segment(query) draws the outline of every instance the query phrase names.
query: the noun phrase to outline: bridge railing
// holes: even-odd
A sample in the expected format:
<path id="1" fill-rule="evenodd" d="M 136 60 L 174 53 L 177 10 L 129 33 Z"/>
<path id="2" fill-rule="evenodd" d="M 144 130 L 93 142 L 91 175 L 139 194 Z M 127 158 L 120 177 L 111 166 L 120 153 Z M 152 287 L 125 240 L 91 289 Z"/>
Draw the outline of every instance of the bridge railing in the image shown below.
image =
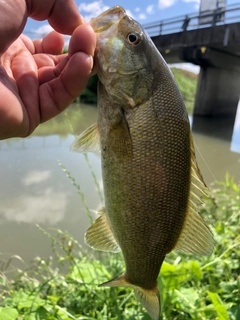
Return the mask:
<path id="1" fill-rule="evenodd" d="M 236 4 L 230 5 L 228 7 L 223 9 L 219 8 L 215 10 L 208 12 L 203 12 L 200 14 L 195 13 L 168 19 L 147 24 L 143 25 L 143 26 L 151 37 L 159 35 L 168 34 L 208 27 L 217 25 L 228 24 L 240 21 L 240 3 Z"/>

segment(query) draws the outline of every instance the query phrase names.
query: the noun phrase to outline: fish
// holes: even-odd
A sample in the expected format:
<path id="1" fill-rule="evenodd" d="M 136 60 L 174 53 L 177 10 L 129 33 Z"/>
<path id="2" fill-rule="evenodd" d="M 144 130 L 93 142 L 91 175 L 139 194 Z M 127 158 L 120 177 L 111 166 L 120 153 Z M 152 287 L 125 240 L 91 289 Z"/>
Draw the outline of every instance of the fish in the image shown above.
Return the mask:
<path id="1" fill-rule="evenodd" d="M 122 274 L 100 285 L 112 287 L 120 286 L 133 288 L 136 297 L 147 311 L 153 320 L 158 320 L 161 314 L 160 297 L 157 280 L 163 262 L 167 254 L 175 250 L 202 255 L 211 255 L 214 248 L 214 240 L 211 232 L 198 212 L 202 204 L 202 199 L 209 193 L 197 164 L 188 117 L 184 102 L 175 80 L 168 66 L 142 26 L 128 15 L 122 7 L 116 6 L 91 19 L 90 24 L 96 33 L 97 43 L 94 59 L 95 68 L 99 78 L 98 89 L 98 121 L 79 135 L 71 147 L 74 152 L 93 152 L 100 151 L 105 202 L 105 207 L 99 211 L 99 216 L 86 232 L 84 241 L 93 249 L 109 252 L 122 252 L 126 268 Z"/>

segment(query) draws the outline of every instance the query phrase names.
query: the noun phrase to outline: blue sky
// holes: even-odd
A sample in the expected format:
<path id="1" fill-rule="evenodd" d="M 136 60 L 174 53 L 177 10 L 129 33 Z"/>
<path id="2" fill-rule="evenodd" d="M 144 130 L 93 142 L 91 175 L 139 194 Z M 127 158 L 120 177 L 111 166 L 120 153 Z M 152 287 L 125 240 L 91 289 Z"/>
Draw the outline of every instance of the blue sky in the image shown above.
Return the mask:
<path id="1" fill-rule="evenodd" d="M 76 3 L 82 15 L 88 20 L 93 16 L 96 16 L 106 9 L 115 5 L 119 5 L 123 6 L 132 17 L 137 20 L 142 24 L 154 21 L 160 20 L 179 15 L 195 12 L 199 10 L 199 6 L 200 0 L 152 0 L 148 1 L 126 0 L 97 0 L 93 1 L 89 0 L 86 1 L 76 0 Z M 40 35 L 48 32 L 50 28 L 46 22 L 40 22 L 34 21 L 29 19 L 25 31 L 34 32 L 27 34 L 32 37 L 36 37 Z"/>
<path id="2" fill-rule="evenodd" d="M 194 13 L 199 13 L 200 1 L 209 1 L 207 0 L 151 0 L 147 1 L 135 0 L 94 0 L 96 1 L 88 0 L 83 1 L 79 0 L 75 0 L 81 14 L 86 18 L 87 22 L 91 17 L 95 17 L 110 7 L 117 5 L 122 5 L 128 13 L 131 16 L 142 24 L 158 21 L 182 15 Z M 40 38 L 52 30 L 52 28 L 48 25 L 47 21 L 36 21 L 29 19 L 25 28 L 24 33 L 33 39 Z M 189 64 L 183 64 L 180 66 L 197 73 L 199 72 L 199 67 Z M 227 5 L 238 3 L 240 0 L 226 0 Z M 66 37 L 65 45 L 67 48 L 69 37 Z"/>
<path id="3" fill-rule="evenodd" d="M 76 3 L 81 13 L 88 20 L 91 16 L 96 16 L 106 9 L 115 5 L 120 5 L 124 7 L 132 17 L 138 21 L 143 24 L 155 21 L 157 21 L 181 15 L 197 12 L 199 11 L 200 1 L 202 0 L 151 0 L 147 1 L 135 0 L 94 0 L 96 1 L 87 0 L 83 1 L 79 0 L 75 0 Z M 29 19 L 29 20 L 25 28 L 25 33 L 32 38 L 38 38 L 49 32 L 51 28 L 46 21 L 39 22 Z M 238 0 L 226 0 L 227 4 L 228 5 L 239 2 Z"/>

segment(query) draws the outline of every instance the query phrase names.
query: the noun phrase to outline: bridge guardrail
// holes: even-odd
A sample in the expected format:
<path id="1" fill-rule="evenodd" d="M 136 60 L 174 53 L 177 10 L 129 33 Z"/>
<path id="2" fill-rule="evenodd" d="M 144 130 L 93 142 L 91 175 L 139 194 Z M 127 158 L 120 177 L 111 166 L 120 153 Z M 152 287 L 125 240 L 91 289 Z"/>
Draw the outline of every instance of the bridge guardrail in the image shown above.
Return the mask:
<path id="1" fill-rule="evenodd" d="M 228 24 L 240 21 L 240 3 L 231 5 L 224 9 L 219 8 L 210 12 L 198 14 L 195 13 L 168 19 L 155 22 L 143 25 L 143 26 L 151 37 L 161 35 L 175 33 L 185 31 L 193 30 L 202 28 L 211 27 L 218 25 Z"/>

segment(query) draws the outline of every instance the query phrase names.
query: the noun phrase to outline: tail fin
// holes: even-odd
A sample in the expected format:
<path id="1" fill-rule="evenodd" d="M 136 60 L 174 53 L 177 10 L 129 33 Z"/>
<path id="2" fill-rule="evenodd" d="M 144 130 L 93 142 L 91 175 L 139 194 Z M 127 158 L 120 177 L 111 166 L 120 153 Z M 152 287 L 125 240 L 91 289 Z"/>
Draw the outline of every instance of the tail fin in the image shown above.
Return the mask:
<path id="1" fill-rule="evenodd" d="M 116 287 L 118 286 L 123 287 L 130 287 L 135 290 L 134 291 L 135 294 L 137 298 L 140 302 L 146 309 L 149 314 L 153 320 L 159 320 L 160 318 L 160 296 L 157 284 L 156 285 L 153 289 L 145 289 L 137 286 L 127 281 L 124 274 L 121 275 L 111 280 L 100 285 L 101 287 L 103 286 Z"/>
<path id="2" fill-rule="evenodd" d="M 148 290 L 139 287 L 135 287 L 134 290 L 135 294 L 137 298 L 146 309 L 149 314 L 153 320 L 159 320 L 160 316 L 160 298 L 159 291 L 157 285 L 156 286 L 154 289 Z"/>

